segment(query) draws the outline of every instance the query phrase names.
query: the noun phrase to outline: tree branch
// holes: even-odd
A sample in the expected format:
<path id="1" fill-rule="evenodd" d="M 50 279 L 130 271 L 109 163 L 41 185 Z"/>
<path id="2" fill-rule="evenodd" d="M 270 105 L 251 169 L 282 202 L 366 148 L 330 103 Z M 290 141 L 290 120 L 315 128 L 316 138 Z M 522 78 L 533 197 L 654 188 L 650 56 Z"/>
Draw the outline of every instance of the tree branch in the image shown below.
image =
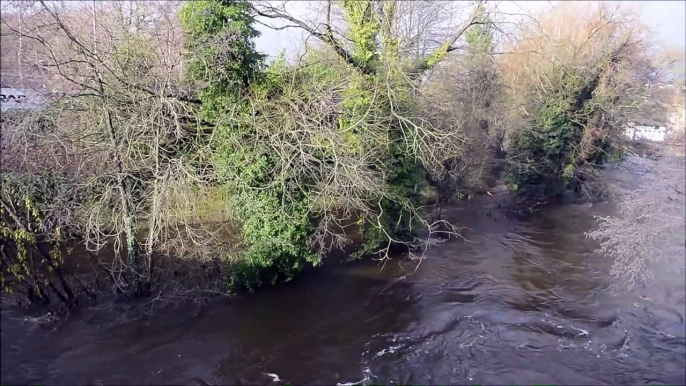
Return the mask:
<path id="1" fill-rule="evenodd" d="M 413 73 L 423 72 L 432 68 L 443 59 L 444 59 L 447 53 L 457 50 L 460 47 L 454 47 L 454 45 L 459 39 L 471 26 L 484 23 L 477 20 L 479 17 L 482 6 L 487 0 L 478 0 L 468 20 L 450 36 L 443 42 L 443 44 L 430 55 L 415 66 Z"/>
<path id="2" fill-rule="evenodd" d="M 352 54 L 345 49 L 340 41 L 333 36 L 331 25 L 327 22 L 324 26 L 327 32 L 323 33 L 318 31 L 312 27 L 288 14 L 266 4 L 262 4 L 260 9 L 253 7 L 256 13 L 260 16 L 273 19 L 283 19 L 289 21 L 295 26 L 304 30 L 332 48 L 339 57 L 362 73 L 367 75 L 374 74 L 376 70 L 368 64 L 355 59 Z M 330 3 L 327 8 L 330 12 Z M 271 26 L 269 28 L 280 29 Z"/>

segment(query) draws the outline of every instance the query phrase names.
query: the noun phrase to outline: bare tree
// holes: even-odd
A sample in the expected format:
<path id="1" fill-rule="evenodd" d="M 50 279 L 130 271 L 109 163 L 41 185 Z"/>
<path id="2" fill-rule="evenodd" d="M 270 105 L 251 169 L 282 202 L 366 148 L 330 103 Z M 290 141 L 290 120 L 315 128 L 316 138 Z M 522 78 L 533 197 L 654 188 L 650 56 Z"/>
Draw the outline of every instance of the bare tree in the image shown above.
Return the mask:
<path id="1" fill-rule="evenodd" d="M 114 237 L 117 248 L 123 244 L 126 258 L 112 271 L 130 274 L 129 285 L 138 293 L 142 282 L 150 279 L 153 252 L 163 250 L 169 252 L 170 246 L 160 242 L 166 237 L 182 237 L 193 245 L 213 239 L 213 232 L 206 231 L 195 217 L 202 209 L 203 197 L 208 197 L 211 165 L 203 148 L 207 134 L 200 128 L 189 93 L 181 87 L 181 36 L 175 13 L 178 3 L 154 2 L 112 2 L 99 5 L 97 23 L 97 51 L 94 46 L 91 23 L 84 23 L 83 4 L 64 7 L 40 2 L 29 19 L 38 27 L 21 30 L 6 23 L 7 29 L 35 42 L 37 54 L 43 56 L 43 64 L 50 74 L 68 86 L 68 104 L 56 104 L 52 108 L 65 118 L 55 122 L 54 146 L 67 141 L 76 147 L 76 151 L 90 154 L 77 168 L 80 175 L 78 188 L 84 198 L 76 209 L 78 216 L 74 225 L 85 237 L 86 244 L 93 250 L 100 250 Z M 139 245 L 142 241 L 145 256 L 143 262 L 139 257 Z M 127 281 L 122 278 L 114 285 L 123 290 Z M 140 230 L 145 230 L 146 237 L 139 238 Z"/>
<path id="2" fill-rule="evenodd" d="M 598 217 L 598 228 L 589 232 L 586 236 L 599 242 L 598 252 L 613 259 L 611 274 L 616 280 L 617 289 L 649 284 L 655 264 L 666 259 L 684 259 L 685 253 L 684 210 L 686 206 L 686 179 L 684 175 L 684 160 L 683 148 L 664 146 L 661 150 L 658 161 L 634 156 L 628 159 L 628 173 L 635 173 L 639 164 L 646 171 L 640 174 L 641 186 L 633 190 L 620 195 L 616 215 Z"/>

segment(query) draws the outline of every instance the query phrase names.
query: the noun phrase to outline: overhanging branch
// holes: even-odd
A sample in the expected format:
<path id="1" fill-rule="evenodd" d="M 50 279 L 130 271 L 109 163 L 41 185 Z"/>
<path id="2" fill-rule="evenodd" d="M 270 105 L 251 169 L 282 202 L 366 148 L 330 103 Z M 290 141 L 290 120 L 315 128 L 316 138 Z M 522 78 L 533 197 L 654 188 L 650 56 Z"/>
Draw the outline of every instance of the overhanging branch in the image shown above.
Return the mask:
<path id="1" fill-rule="evenodd" d="M 416 65 L 414 69 L 413 73 L 417 73 L 431 69 L 445 57 L 447 53 L 457 50 L 460 47 L 455 47 L 454 45 L 460 38 L 471 26 L 485 23 L 478 20 L 481 13 L 482 5 L 485 4 L 486 0 L 478 0 L 468 20 L 449 37 L 433 53 Z"/>
<path id="2" fill-rule="evenodd" d="M 258 7 L 253 7 L 256 13 L 260 16 L 272 19 L 283 19 L 293 24 L 287 27 L 296 27 L 304 30 L 332 48 L 336 53 L 340 57 L 346 62 L 364 74 L 375 74 L 375 69 L 367 64 L 354 58 L 352 54 L 345 49 L 340 41 L 334 37 L 329 20 L 324 26 L 326 31 L 323 33 L 318 31 L 314 28 L 299 20 L 283 11 L 269 5 L 262 4 Z M 277 30 L 283 28 L 267 26 Z"/>

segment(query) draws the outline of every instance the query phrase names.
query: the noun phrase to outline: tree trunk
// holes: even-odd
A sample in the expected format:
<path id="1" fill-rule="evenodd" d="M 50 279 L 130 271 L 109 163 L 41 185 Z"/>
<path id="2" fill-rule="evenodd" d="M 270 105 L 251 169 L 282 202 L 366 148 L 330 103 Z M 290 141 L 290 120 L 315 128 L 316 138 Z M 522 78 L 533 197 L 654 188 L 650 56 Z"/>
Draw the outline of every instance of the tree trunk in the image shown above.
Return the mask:
<path id="1" fill-rule="evenodd" d="M 148 286 L 152 279 L 152 257 L 155 245 L 157 239 L 159 210 L 160 178 L 160 159 L 159 152 L 160 146 L 159 141 L 161 137 L 158 126 L 156 130 L 154 155 L 155 157 L 155 170 L 154 174 L 155 178 L 153 183 L 152 208 L 149 218 L 148 237 L 145 247 L 146 247 L 145 256 L 145 265 L 147 280 L 146 286 Z"/>
<path id="2" fill-rule="evenodd" d="M 123 214 L 124 226 L 123 232 L 124 232 L 127 255 L 128 265 L 134 287 L 134 291 L 136 295 L 140 294 L 141 287 L 138 243 L 135 236 L 135 218 L 130 201 L 130 190 L 131 188 L 127 182 L 127 178 L 125 174 L 125 169 L 121 157 L 119 153 L 120 141 L 117 136 L 112 117 L 105 94 L 101 75 L 96 69 L 96 73 L 100 82 L 100 90 L 102 94 L 106 112 L 113 157 L 114 157 L 119 173 L 117 180 L 120 196 Z"/>
<path id="3" fill-rule="evenodd" d="M 124 232 L 128 264 L 134 286 L 134 292 L 139 295 L 141 288 L 139 256 L 139 249 L 137 240 L 135 236 L 135 219 L 128 198 L 128 185 L 121 177 L 119 183 L 120 195 L 122 203 L 124 224 Z"/>

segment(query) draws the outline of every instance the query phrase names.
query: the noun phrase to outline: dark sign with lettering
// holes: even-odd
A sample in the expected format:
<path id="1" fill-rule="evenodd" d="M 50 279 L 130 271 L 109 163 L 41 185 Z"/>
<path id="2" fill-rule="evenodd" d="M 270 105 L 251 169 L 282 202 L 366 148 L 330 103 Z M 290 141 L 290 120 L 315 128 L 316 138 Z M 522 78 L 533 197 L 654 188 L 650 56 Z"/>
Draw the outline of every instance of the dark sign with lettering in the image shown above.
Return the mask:
<path id="1" fill-rule="evenodd" d="M 20 94 L 14 94 L 10 93 L 6 94 L 3 92 L 0 96 L 0 103 L 9 103 L 13 102 L 20 103 L 26 98 L 26 95 Z"/>

